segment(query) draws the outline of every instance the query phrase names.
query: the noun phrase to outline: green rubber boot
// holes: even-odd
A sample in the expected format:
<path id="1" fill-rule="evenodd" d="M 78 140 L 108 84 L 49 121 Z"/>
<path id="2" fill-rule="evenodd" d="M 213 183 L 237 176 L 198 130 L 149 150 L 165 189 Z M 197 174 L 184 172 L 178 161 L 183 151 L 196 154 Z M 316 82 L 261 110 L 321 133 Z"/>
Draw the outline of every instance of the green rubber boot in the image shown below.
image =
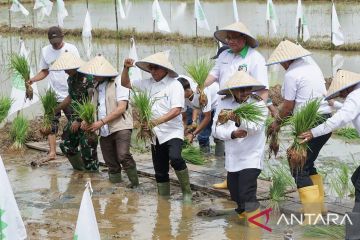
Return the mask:
<path id="1" fill-rule="evenodd" d="M 118 183 L 122 182 L 121 172 L 119 173 L 109 173 L 109 181 L 112 183 Z"/>
<path id="2" fill-rule="evenodd" d="M 191 203 L 192 199 L 192 193 L 190 185 L 188 169 L 186 167 L 186 169 L 179 171 L 175 171 L 176 174 L 178 178 L 183 195 L 183 201 L 186 203 Z"/>
<path id="3" fill-rule="evenodd" d="M 158 195 L 166 197 L 169 197 L 170 195 L 170 182 L 163 182 L 161 183 L 157 183 L 158 191 Z"/>
<path id="4" fill-rule="evenodd" d="M 76 170 L 82 171 L 85 170 L 85 166 L 83 160 L 82 160 L 80 152 L 76 153 L 76 154 L 72 156 L 68 156 L 67 158 L 68 158 L 73 168 Z"/>
<path id="5" fill-rule="evenodd" d="M 127 168 L 126 172 L 131 184 L 127 187 L 133 188 L 136 188 L 139 184 L 138 176 L 136 167 L 128 169 Z"/>
<path id="6" fill-rule="evenodd" d="M 214 138 L 215 146 L 215 156 L 218 157 L 224 157 L 225 153 L 225 146 L 224 141 L 217 139 Z"/>

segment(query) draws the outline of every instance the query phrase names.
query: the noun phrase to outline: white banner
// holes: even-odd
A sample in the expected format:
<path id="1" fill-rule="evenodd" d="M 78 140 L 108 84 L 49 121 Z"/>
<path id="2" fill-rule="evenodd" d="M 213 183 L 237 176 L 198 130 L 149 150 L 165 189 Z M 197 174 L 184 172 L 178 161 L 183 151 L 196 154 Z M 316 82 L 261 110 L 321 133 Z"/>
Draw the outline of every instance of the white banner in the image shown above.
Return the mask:
<path id="1" fill-rule="evenodd" d="M 157 26 L 157 27 L 160 31 L 171 32 L 168 24 L 161 10 L 158 0 L 154 0 L 152 7 L 152 17 L 155 22 Z"/>
<path id="2" fill-rule="evenodd" d="M 26 16 L 29 15 L 29 11 L 17 0 L 12 0 L 12 5 L 10 9 L 10 11 L 15 12 L 20 12 Z"/>
<path id="3" fill-rule="evenodd" d="M 51 1 L 47 0 L 37 0 L 35 1 L 34 10 L 37 10 L 38 16 L 38 21 L 43 21 L 44 17 L 46 16 L 50 16 L 50 15 L 52 11 L 53 3 Z"/>
<path id="4" fill-rule="evenodd" d="M 334 3 L 333 2 L 332 9 L 332 43 L 336 46 L 338 46 L 344 44 L 344 36 L 341 30 L 341 26 L 339 22 L 337 14 Z"/>
<path id="5" fill-rule="evenodd" d="M 57 12 L 58 24 L 60 28 L 64 27 L 64 22 L 63 22 L 65 18 L 66 17 L 68 16 L 68 12 L 65 7 L 65 4 L 63 0 L 56 0 L 57 2 Z"/>
<path id="6" fill-rule="evenodd" d="M 195 0 L 194 5 L 194 16 L 197 21 L 197 25 L 199 28 L 208 29 L 206 30 L 210 31 L 210 28 L 205 14 L 199 0 Z"/>

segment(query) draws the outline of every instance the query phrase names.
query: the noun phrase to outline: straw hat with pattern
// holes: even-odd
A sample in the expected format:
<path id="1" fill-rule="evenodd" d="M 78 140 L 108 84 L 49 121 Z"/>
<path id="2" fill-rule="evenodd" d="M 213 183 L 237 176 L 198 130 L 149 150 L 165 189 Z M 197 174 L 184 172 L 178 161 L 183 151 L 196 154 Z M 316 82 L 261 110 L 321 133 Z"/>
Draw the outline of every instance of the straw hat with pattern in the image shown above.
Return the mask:
<path id="1" fill-rule="evenodd" d="M 278 63 L 280 63 L 292 60 L 311 55 L 312 53 L 305 49 L 299 44 L 294 43 L 288 40 L 284 40 L 280 42 L 280 43 L 273 52 L 269 58 L 266 65 L 270 65 Z"/>
<path id="2" fill-rule="evenodd" d="M 54 63 L 50 66 L 49 70 L 54 71 L 59 71 L 66 70 L 75 69 L 79 68 L 85 64 L 85 63 L 81 58 L 74 54 L 65 50 Z"/>
<path id="3" fill-rule="evenodd" d="M 238 71 L 223 85 L 218 93 L 220 95 L 226 95 L 231 94 L 231 90 L 232 90 L 251 87 L 253 92 L 265 89 L 265 86 L 263 85 L 244 71 Z"/>
<path id="4" fill-rule="evenodd" d="M 336 74 L 336 75 L 332 81 L 330 86 L 328 90 L 328 93 L 325 99 L 326 100 L 332 99 L 333 98 L 338 97 L 341 91 L 360 83 L 360 74 L 344 70 L 339 69 Z"/>
<path id="5" fill-rule="evenodd" d="M 259 44 L 255 37 L 253 37 L 253 36 L 248 29 L 244 24 L 240 22 L 236 22 L 223 28 L 216 31 L 215 30 L 214 36 L 217 40 L 225 44 L 228 44 L 226 40 L 228 32 L 234 32 L 243 34 L 247 36 L 247 43 L 250 47 L 255 48 L 259 45 Z"/>
<path id="6" fill-rule="evenodd" d="M 90 61 L 80 68 L 78 70 L 79 72 L 95 76 L 106 77 L 115 77 L 119 75 L 119 74 L 115 68 L 105 59 L 105 57 L 99 54 L 90 60 Z"/>
<path id="7" fill-rule="evenodd" d="M 158 53 L 151 55 L 143 59 L 136 62 L 135 65 L 141 69 L 147 72 L 150 72 L 149 66 L 152 65 L 156 65 L 161 67 L 167 70 L 170 77 L 177 77 L 178 75 L 175 71 L 175 70 L 168 58 L 168 54 L 165 52 L 158 52 Z"/>

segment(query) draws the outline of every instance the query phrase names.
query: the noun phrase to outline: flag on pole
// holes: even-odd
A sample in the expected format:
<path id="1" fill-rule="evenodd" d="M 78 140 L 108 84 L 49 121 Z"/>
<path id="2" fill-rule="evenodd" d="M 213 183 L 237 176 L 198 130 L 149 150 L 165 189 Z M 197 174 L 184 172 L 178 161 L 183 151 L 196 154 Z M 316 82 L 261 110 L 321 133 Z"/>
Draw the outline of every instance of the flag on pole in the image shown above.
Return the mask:
<path id="1" fill-rule="evenodd" d="M 235 22 L 239 22 L 238 12 L 236 0 L 233 0 L 233 8 L 234 18 Z"/>
<path id="2" fill-rule="evenodd" d="M 139 80 L 142 79 L 142 75 L 140 69 L 137 67 L 135 66 L 129 69 L 129 77 L 131 81 L 135 80 Z M 129 58 L 130 58 L 136 61 L 138 61 L 138 57 L 136 47 L 134 38 L 130 38 L 131 46 L 130 45 Z"/>
<path id="3" fill-rule="evenodd" d="M 88 9 L 86 13 L 86 14 L 82 31 L 82 39 L 85 52 L 88 59 L 92 58 L 91 57 L 92 49 L 92 32 L 91 34 L 92 28 L 91 19 L 90 14 Z"/>
<path id="4" fill-rule="evenodd" d="M 300 26 L 303 30 L 303 40 L 306 41 L 309 39 L 310 39 L 310 33 L 309 33 L 307 21 L 303 12 L 302 3 L 301 5 L 301 0 L 298 0 L 297 10 L 296 19 L 296 23 L 295 25 L 297 29 L 299 26 L 299 19 L 301 19 L 301 26 Z"/>
<path id="5" fill-rule="evenodd" d="M 91 193 L 93 192 L 90 181 L 86 183 L 85 188 L 81 202 L 80 208 L 77 221 L 76 226 L 74 237 L 74 240 L 100 240 L 100 234 L 99 232 L 95 214 L 92 201 L 91 198 Z"/>
<path id="6" fill-rule="evenodd" d="M 271 24 L 273 31 L 276 35 L 277 31 L 277 28 L 279 24 L 277 16 L 274 5 L 272 0 L 268 0 L 267 3 L 266 20 L 267 21 Z"/>
<path id="7" fill-rule="evenodd" d="M 153 19 L 157 25 L 157 26 L 160 31 L 171 32 L 168 24 L 165 18 L 162 13 L 158 0 L 154 0 L 152 7 L 152 15 Z"/>
<path id="8" fill-rule="evenodd" d="M 125 0 L 125 7 L 126 11 L 125 9 L 125 15 L 126 17 L 129 16 L 129 13 L 132 6 L 132 4 L 129 0 Z"/>
<path id="9" fill-rule="evenodd" d="M 125 19 L 127 15 L 125 15 L 125 12 L 123 7 L 122 0 L 116 0 L 117 2 L 117 9 L 118 13 L 122 19 Z"/>
<path id="10" fill-rule="evenodd" d="M 57 2 L 57 13 L 58 23 L 59 27 L 63 27 L 64 25 L 63 20 L 64 22 L 65 17 L 69 16 L 68 15 L 68 12 L 65 7 L 65 4 L 63 0 L 56 0 Z"/>
<path id="11" fill-rule="evenodd" d="M 0 155 L 0 180 L 1 184 L 0 191 L 0 240 L 22 240 L 27 238 L 26 230 L 17 205 L 5 168 L 2 159 Z"/>
<path id="12" fill-rule="evenodd" d="M 10 11 L 15 12 L 20 12 L 26 16 L 29 15 L 29 11 L 17 0 L 12 0 L 12 5 L 10 9 Z"/>
<path id="13" fill-rule="evenodd" d="M 334 3 L 333 2 L 332 9 L 332 43 L 336 46 L 338 46 L 344 44 L 344 36 L 341 30 L 341 26 L 339 22 L 337 14 Z"/>
<path id="14" fill-rule="evenodd" d="M 32 84 L 33 92 L 33 99 L 31 100 L 27 98 L 26 97 L 26 90 L 24 80 L 20 75 L 16 74 L 15 73 L 12 77 L 12 81 L 11 98 L 13 101 L 13 103 L 9 111 L 8 115 L 10 115 L 18 111 L 28 107 L 33 104 L 39 101 L 39 97 L 37 85 L 36 83 Z M 20 48 L 19 55 L 25 57 L 29 65 L 30 65 L 29 57 L 30 55 L 30 51 L 26 49 L 24 41 L 21 38 L 19 41 Z M 33 76 L 33 72 L 30 68 L 30 76 Z"/>
<path id="15" fill-rule="evenodd" d="M 210 31 L 210 28 L 205 14 L 199 0 L 195 0 L 194 5 L 194 16 L 197 21 L 197 25 L 199 28 L 208 29 L 206 30 Z"/>
<path id="16" fill-rule="evenodd" d="M 46 16 L 50 16 L 52 10 L 53 4 L 51 1 L 47 0 L 37 0 L 35 1 L 34 10 L 38 10 L 38 19 L 39 21 L 43 21 L 44 18 L 46 14 Z"/>

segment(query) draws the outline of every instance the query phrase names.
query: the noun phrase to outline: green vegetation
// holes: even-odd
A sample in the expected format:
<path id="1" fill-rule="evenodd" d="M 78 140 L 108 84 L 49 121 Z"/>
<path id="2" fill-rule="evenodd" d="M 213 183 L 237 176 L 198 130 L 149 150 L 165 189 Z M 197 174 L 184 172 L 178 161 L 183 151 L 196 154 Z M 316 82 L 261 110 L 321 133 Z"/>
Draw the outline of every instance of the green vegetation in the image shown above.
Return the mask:
<path id="1" fill-rule="evenodd" d="M 318 226 L 314 225 L 316 226 L 306 226 L 303 237 L 314 238 L 334 239 L 345 239 L 345 227 L 341 225 L 322 226 Z"/>
<path id="2" fill-rule="evenodd" d="M 41 96 L 40 95 L 40 99 L 43 107 L 44 113 L 43 125 L 40 131 L 45 137 L 51 133 L 51 123 L 54 117 L 55 111 L 56 106 L 57 108 L 57 103 L 56 94 L 53 90 L 49 89 L 45 92 L 45 94 Z"/>
<path id="3" fill-rule="evenodd" d="M 90 124 L 94 123 L 94 117 L 96 110 L 95 106 L 92 103 L 91 99 L 89 98 L 82 102 L 75 102 L 74 105 L 75 106 L 74 109 L 75 112 L 79 117 L 80 118 L 88 124 Z"/>
<path id="4" fill-rule="evenodd" d="M 263 114 L 263 107 L 254 102 L 252 103 L 244 103 L 234 110 L 222 109 L 218 116 L 217 124 L 223 124 L 230 120 L 234 121 L 235 122 L 240 125 L 241 121 L 247 122 L 260 123 L 265 120 Z"/>
<path id="5" fill-rule="evenodd" d="M 0 123 L 7 117 L 10 109 L 13 102 L 11 98 L 10 97 L 2 96 L 0 98 Z"/>
<path id="6" fill-rule="evenodd" d="M 15 75 L 19 76 L 23 79 L 26 90 L 26 98 L 30 99 L 31 101 L 33 98 L 33 90 L 31 86 L 28 82 L 30 78 L 30 67 L 25 57 L 21 56 L 17 54 L 12 54 L 10 58 L 10 61 L 9 68 Z"/>
<path id="7" fill-rule="evenodd" d="M 353 140 L 354 139 L 359 139 L 360 137 L 356 129 L 355 128 L 345 127 L 346 128 L 341 128 L 336 131 L 335 132 L 336 135 L 343 137 L 347 139 Z"/>
<path id="8" fill-rule="evenodd" d="M 10 136 L 13 143 L 11 147 L 12 150 L 23 150 L 25 145 L 26 140 L 28 136 L 29 128 L 29 122 L 26 118 L 21 115 L 18 115 L 13 121 L 10 130 Z"/>

